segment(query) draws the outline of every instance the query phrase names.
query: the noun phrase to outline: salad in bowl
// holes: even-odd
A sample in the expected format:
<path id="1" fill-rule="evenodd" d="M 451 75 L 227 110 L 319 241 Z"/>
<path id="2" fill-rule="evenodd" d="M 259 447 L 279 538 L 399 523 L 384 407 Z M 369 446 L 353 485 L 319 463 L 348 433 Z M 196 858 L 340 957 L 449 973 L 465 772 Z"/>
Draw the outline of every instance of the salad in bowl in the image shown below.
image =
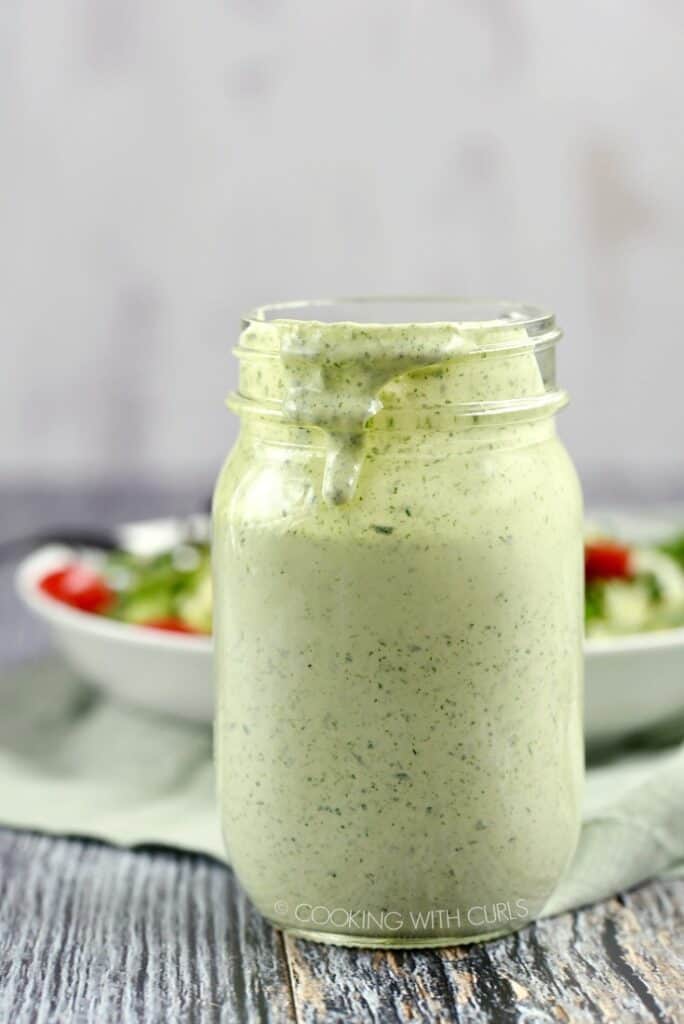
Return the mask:
<path id="1" fill-rule="evenodd" d="M 120 549 L 105 553 L 93 552 L 51 570 L 38 580 L 42 592 L 55 600 L 82 612 L 100 615 L 112 621 L 188 635 L 209 635 L 212 630 L 212 597 L 209 542 L 182 539 L 170 549 L 150 555 Z"/>
<path id="2" fill-rule="evenodd" d="M 590 529 L 585 540 L 585 611 L 587 637 L 616 636 L 684 626 L 684 532 L 660 544 L 630 545 L 619 542 Z"/>

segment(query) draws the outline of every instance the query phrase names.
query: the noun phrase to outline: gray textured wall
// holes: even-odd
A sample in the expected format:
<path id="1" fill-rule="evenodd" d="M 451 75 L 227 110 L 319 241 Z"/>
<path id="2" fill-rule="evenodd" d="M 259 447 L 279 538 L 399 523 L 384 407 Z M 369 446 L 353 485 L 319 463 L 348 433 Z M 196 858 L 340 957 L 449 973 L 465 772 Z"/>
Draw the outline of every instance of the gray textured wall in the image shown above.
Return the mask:
<path id="1" fill-rule="evenodd" d="M 562 428 L 590 487 L 602 495 L 652 487 L 660 493 L 684 492 L 682 303 L 684 8 L 677 0 L 551 3 L 546 0 L 289 0 L 203 0 L 3 0 L 0 11 L 1 201 L 0 260 L 0 474 L 4 480 L 85 479 L 109 474 L 209 478 L 236 429 L 221 404 L 235 377 L 230 355 L 239 312 L 257 301 L 338 292 L 443 291 L 520 297 L 554 306 L 567 332 L 560 368 L 574 401 Z"/>

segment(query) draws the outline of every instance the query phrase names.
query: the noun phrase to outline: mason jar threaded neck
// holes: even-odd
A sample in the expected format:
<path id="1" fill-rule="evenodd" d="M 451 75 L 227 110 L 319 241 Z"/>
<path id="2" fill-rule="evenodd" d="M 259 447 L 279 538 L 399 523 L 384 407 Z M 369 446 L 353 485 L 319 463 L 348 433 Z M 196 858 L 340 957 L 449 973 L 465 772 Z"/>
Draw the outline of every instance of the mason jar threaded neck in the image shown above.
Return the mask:
<path id="1" fill-rule="evenodd" d="M 423 425 L 438 429 L 485 416 L 534 416 L 559 409 L 567 398 L 556 386 L 555 347 L 562 334 L 551 312 L 523 303 L 438 297 L 379 297 L 282 303 L 258 307 L 243 319 L 239 345 L 234 351 L 241 365 L 238 391 L 229 397 L 229 406 L 241 414 L 250 413 L 333 430 L 349 427 L 350 419 L 378 430 L 411 425 L 418 415 Z"/>

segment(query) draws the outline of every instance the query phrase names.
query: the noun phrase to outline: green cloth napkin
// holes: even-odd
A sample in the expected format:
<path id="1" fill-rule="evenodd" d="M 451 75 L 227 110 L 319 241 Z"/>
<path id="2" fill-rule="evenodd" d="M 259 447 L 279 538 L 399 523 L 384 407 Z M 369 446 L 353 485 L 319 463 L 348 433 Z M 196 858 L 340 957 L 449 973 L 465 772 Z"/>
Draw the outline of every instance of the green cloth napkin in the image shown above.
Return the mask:
<path id="1" fill-rule="evenodd" d="M 224 858 L 214 796 L 210 729 L 116 704 L 78 680 L 59 661 L 52 659 L 8 671 L 0 678 L 0 823 L 66 835 L 90 836 L 120 845 L 160 844 Z M 652 877 L 684 873 L 684 745 L 664 749 L 632 751 L 589 769 L 581 840 L 574 860 L 547 908 L 547 915 L 604 898 Z"/>

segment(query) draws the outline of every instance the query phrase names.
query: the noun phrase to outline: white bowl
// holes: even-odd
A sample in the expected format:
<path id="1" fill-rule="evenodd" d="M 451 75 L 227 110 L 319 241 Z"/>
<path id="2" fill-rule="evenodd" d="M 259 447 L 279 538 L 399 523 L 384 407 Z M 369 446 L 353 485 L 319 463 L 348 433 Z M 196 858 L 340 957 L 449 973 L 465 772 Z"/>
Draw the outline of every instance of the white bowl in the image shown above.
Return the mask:
<path id="1" fill-rule="evenodd" d="M 49 545 L 33 553 L 20 564 L 16 578 L 18 592 L 29 608 L 50 626 L 56 643 L 78 673 L 117 699 L 196 721 L 210 722 L 213 714 L 212 645 L 211 637 L 185 636 L 114 622 L 102 617 L 75 610 L 43 593 L 38 585 L 41 578 L 73 557 L 68 548 Z M 591 639 L 586 642 L 585 735 L 590 744 L 606 743 L 652 727 L 684 711 L 684 628 L 666 631 L 611 638 Z M 122 546 L 145 554 L 171 546 L 181 535 L 183 524 L 175 520 L 159 520 L 122 527 L 119 532 Z"/>
<path id="2" fill-rule="evenodd" d="M 627 735 L 642 732 L 664 723 L 673 716 L 684 713 L 684 628 L 619 637 L 590 639 L 585 642 L 585 737 L 588 745 L 607 744 Z"/>
<path id="3" fill-rule="evenodd" d="M 49 545 L 39 549 L 22 561 L 16 572 L 16 584 L 19 595 L 30 609 L 49 625 L 56 644 L 79 675 L 117 699 L 194 721 L 209 722 L 213 715 L 212 659 L 212 637 L 178 634 L 118 622 L 72 608 L 44 593 L 38 585 L 42 577 L 73 560 L 73 550 L 57 545 Z M 181 537 L 182 524 L 175 520 L 156 520 L 122 527 L 117 532 L 123 548 L 150 555 L 167 548 Z"/>

